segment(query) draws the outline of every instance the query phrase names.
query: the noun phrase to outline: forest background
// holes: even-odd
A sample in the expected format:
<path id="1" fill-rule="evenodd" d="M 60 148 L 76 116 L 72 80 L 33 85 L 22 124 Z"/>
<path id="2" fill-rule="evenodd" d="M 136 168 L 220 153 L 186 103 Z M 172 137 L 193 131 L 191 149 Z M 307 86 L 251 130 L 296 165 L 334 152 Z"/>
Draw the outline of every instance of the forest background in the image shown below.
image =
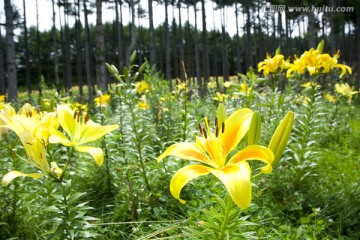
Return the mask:
<path id="1" fill-rule="evenodd" d="M 41 0 L 27 1 L 16 1 L 5 0 L 2 7 L 3 19 L 1 30 L 0 55 L 0 94 L 8 93 L 9 101 L 17 98 L 18 87 L 28 91 L 41 89 L 42 83 L 52 87 L 68 90 L 75 85 L 79 86 L 79 95 L 83 96 L 83 85 L 91 86 L 94 94 L 96 85 L 100 90 L 106 90 L 111 80 L 105 69 L 105 61 L 113 64 L 120 69 L 128 63 L 132 51 L 138 51 L 138 65 L 147 59 L 167 80 L 177 78 L 184 80 L 184 72 L 180 64 L 183 60 L 188 77 L 204 80 L 198 84 L 203 87 L 211 76 L 223 76 L 226 81 L 230 76 L 245 72 L 265 57 L 268 52 L 273 54 L 278 47 L 285 56 L 299 54 L 305 50 L 314 47 L 323 38 L 326 42 L 326 50 L 333 54 L 341 48 L 341 60 L 351 66 L 355 72 L 351 85 L 360 86 L 360 79 L 357 73 L 360 67 L 360 19 L 360 3 L 353 1 L 336 1 L 332 0 L 302 1 L 281 0 L 277 1 L 235 1 L 227 0 L 207 1 L 185 0 L 143 1 L 123 0 L 103 1 L 73 0 L 47 1 L 46 6 L 52 6 L 45 9 Z M 44 11 L 53 18 L 45 24 L 39 20 Z M 43 25 L 49 26 L 49 30 L 40 30 Z M 36 9 L 29 14 L 25 9 Z M 157 26 L 153 24 L 164 16 Z M 30 25 L 29 18 L 34 25 Z"/>

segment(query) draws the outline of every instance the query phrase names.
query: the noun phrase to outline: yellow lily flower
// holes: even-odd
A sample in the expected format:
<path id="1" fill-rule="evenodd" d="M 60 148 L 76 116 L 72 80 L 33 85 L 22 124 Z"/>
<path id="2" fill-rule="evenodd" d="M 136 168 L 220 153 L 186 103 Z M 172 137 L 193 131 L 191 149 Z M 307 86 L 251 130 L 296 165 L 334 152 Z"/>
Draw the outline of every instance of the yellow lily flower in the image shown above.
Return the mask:
<path id="1" fill-rule="evenodd" d="M 20 134 L 20 138 L 23 143 L 26 153 L 26 158 L 21 158 L 42 171 L 42 173 L 31 173 L 29 174 L 14 170 L 9 172 L 5 174 L 2 180 L 2 185 L 6 186 L 14 179 L 18 177 L 23 176 L 34 178 L 40 178 L 46 175 L 52 176 L 58 179 L 62 176 L 62 169 L 59 168 L 55 162 L 51 162 L 51 167 L 46 158 L 46 154 L 45 141 L 41 138 L 36 136 L 34 137 L 29 131 L 25 131 Z"/>
<path id="2" fill-rule="evenodd" d="M 61 132 L 55 129 L 54 128 L 49 139 L 49 143 L 60 143 L 65 146 L 69 146 L 74 147 L 77 151 L 82 152 L 86 152 L 90 154 L 94 159 L 99 166 L 103 165 L 104 155 L 102 149 L 98 147 L 84 146 L 84 144 L 94 141 L 102 137 L 106 134 L 120 127 L 117 124 L 113 125 L 102 126 L 90 120 L 89 121 L 89 116 L 85 114 L 81 115 L 81 112 L 75 112 L 65 105 L 58 105 L 57 108 L 58 120 L 63 130 L 67 133 L 68 137 Z"/>
<path id="3" fill-rule="evenodd" d="M 288 60 L 284 60 L 284 56 L 282 54 L 278 53 L 275 53 L 277 54 L 273 57 L 270 56 L 272 55 L 267 54 L 266 59 L 263 61 L 258 63 L 258 72 L 263 71 L 264 75 L 266 76 L 270 74 L 271 73 L 275 73 L 280 72 L 288 67 Z"/>
<path id="4" fill-rule="evenodd" d="M 47 143 L 51 128 L 58 128 L 58 123 L 54 113 L 49 113 L 37 111 L 30 104 L 26 103 L 21 108 L 17 114 L 16 114 L 14 109 L 9 105 L 7 105 L 4 112 L 0 116 L 0 121 L 4 122 L 0 126 L 0 127 L 7 128 L 13 130 L 19 137 L 22 141 L 21 135 L 25 132 L 30 132 L 33 136 L 37 136 L 43 139 L 45 143 Z M 23 145 L 26 143 L 22 140 Z"/>
<path id="5" fill-rule="evenodd" d="M 74 111 L 79 111 L 88 112 L 88 106 L 87 104 L 83 104 L 76 102 L 75 102 L 70 105 L 68 106 Z M 96 106 L 99 106 L 96 103 L 96 99 L 95 101 L 96 97 L 94 100 Z"/>
<path id="6" fill-rule="evenodd" d="M 301 85 L 301 86 L 305 88 L 309 88 L 314 87 L 316 89 L 320 87 L 320 85 L 319 85 L 315 82 L 307 82 Z"/>
<path id="7" fill-rule="evenodd" d="M 339 83 L 335 84 L 335 91 L 339 94 L 345 97 L 349 98 L 353 95 L 357 93 L 359 92 L 357 91 L 353 91 L 353 87 L 349 87 L 351 86 L 347 83 L 345 83 L 337 84 Z"/>
<path id="8" fill-rule="evenodd" d="M 225 102 L 228 96 L 227 94 L 223 94 L 219 92 L 216 92 L 216 96 L 212 98 L 214 99 L 212 100 L 215 100 L 219 102 Z"/>
<path id="9" fill-rule="evenodd" d="M 218 86 L 217 85 L 215 81 L 211 81 L 211 79 L 207 84 L 208 89 L 214 89 Z"/>
<path id="10" fill-rule="evenodd" d="M 327 92 L 324 96 L 327 101 L 331 103 L 337 102 L 336 101 L 336 100 L 334 96 L 328 93 Z"/>
<path id="11" fill-rule="evenodd" d="M 182 204 L 186 201 L 180 198 L 180 193 L 183 187 L 191 180 L 211 173 L 217 177 L 221 181 L 222 181 L 234 202 L 242 209 L 249 207 L 251 200 L 252 191 L 251 180 L 251 170 L 247 160 L 259 160 L 268 164 L 260 169 L 264 173 L 269 173 L 273 170 L 271 164 L 274 158 L 273 152 L 269 149 L 263 146 L 257 145 L 250 145 L 235 154 L 228 160 L 229 153 L 232 152 L 249 130 L 250 125 L 253 113 L 250 109 L 245 108 L 236 111 L 227 118 L 224 107 L 220 103 L 215 121 L 215 133 L 211 133 L 207 117 L 204 118 L 205 124 L 205 129 L 200 124 L 199 126 L 202 137 L 197 137 L 195 142 L 189 142 L 177 143 L 170 146 L 166 150 L 162 155 L 158 157 L 158 163 L 169 155 L 188 160 L 194 160 L 203 164 L 195 164 L 186 166 L 177 171 L 170 182 L 170 191 L 174 198 L 178 199 Z"/>
<path id="12" fill-rule="evenodd" d="M 2 136 L 6 134 L 9 131 L 5 128 L 2 128 L 1 126 L 6 124 L 6 120 L 3 119 L 7 119 L 16 113 L 12 106 L 8 103 L 6 104 L 0 103 L 0 139 L 1 141 Z"/>
<path id="13" fill-rule="evenodd" d="M 150 108 L 150 105 L 145 101 L 139 101 L 138 104 L 138 109 L 141 110 L 146 110 Z"/>
<path id="14" fill-rule="evenodd" d="M 135 88 L 138 94 L 141 94 L 145 93 L 149 91 L 149 87 L 148 83 L 144 80 L 140 82 L 136 82 L 135 84 Z"/>
<path id="15" fill-rule="evenodd" d="M 62 175 L 62 170 L 58 168 L 56 172 L 52 170 L 46 158 L 46 151 L 45 151 L 48 140 L 50 128 L 56 126 L 55 117 L 50 113 L 36 113 L 31 105 L 25 104 L 19 112 L 21 114 L 15 114 L 15 110 L 9 105 L 8 111 L 11 113 L 7 115 L 1 115 L 0 118 L 3 122 L 0 126 L 2 128 L 7 128 L 13 130 L 19 137 L 22 143 L 26 153 L 26 158 L 21 158 L 30 164 L 41 170 L 44 173 L 35 173 L 27 174 L 15 170 L 8 173 L 3 177 L 2 182 L 4 186 L 8 185 L 10 181 L 19 176 L 25 176 L 35 178 L 39 178 L 47 174 L 52 176 L 58 178 Z M 57 166 L 54 161 L 51 166 Z"/>
<path id="16" fill-rule="evenodd" d="M 109 105 L 111 98 L 111 96 L 107 94 L 105 94 L 95 98 L 94 101 L 95 105 L 101 107 L 107 107 Z"/>
<path id="17" fill-rule="evenodd" d="M 307 70 L 310 75 L 329 73 L 332 69 L 337 68 L 341 68 L 341 73 L 340 78 L 347 73 L 352 74 L 352 70 L 349 66 L 342 64 L 338 64 L 339 50 L 332 58 L 328 53 L 323 54 L 322 51 L 324 43 L 325 42 L 321 41 L 316 49 L 312 48 L 308 51 L 305 51 L 298 59 L 295 55 L 295 61 L 290 65 L 286 75 L 289 79 L 296 72 L 300 74 L 304 74 Z"/>
<path id="18" fill-rule="evenodd" d="M 348 99 L 348 103 L 351 103 L 352 95 L 356 94 L 359 92 L 357 91 L 353 91 L 354 89 L 354 87 L 349 87 L 351 86 L 347 83 L 340 83 L 342 84 L 337 83 L 336 85 L 335 83 L 335 92 L 336 92 L 340 95 Z"/>
<path id="19" fill-rule="evenodd" d="M 247 96 L 249 96 L 252 92 L 253 88 L 252 90 L 252 87 L 248 87 L 246 82 L 244 82 L 240 84 L 240 95 Z"/>
<path id="20" fill-rule="evenodd" d="M 225 81 L 223 84 L 223 85 L 225 88 L 229 88 L 233 83 L 233 81 Z"/>

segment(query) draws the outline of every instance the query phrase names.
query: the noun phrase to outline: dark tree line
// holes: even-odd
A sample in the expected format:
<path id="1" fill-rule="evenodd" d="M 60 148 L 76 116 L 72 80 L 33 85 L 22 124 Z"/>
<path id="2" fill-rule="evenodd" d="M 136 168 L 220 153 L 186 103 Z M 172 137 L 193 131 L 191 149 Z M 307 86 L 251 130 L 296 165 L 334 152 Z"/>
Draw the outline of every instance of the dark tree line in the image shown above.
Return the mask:
<path id="1" fill-rule="evenodd" d="M 199 0 L 160 0 L 155 2 L 164 6 L 165 18 L 163 24 L 155 28 L 153 7 L 154 1 L 148 0 L 148 9 L 142 8 L 139 0 L 52 0 L 52 30 L 39 32 L 38 14 L 39 14 L 38 0 L 36 6 L 37 25 L 28 27 L 27 23 L 26 6 L 29 2 L 23 1 L 22 9 L 15 9 L 9 0 L 4 0 L 4 9 L 7 21 L 1 24 L 7 35 L 1 37 L 0 45 L 0 94 L 8 93 L 8 99 L 17 100 L 18 85 L 29 92 L 34 89 L 41 91 L 42 81 L 48 85 L 68 91 L 74 84 L 79 86 L 81 96 L 83 92 L 83 84 L 89 86 L 89 96 L 91 100 L 94 89 L 106 90 L 110 79 L 105 70 L 104 63 L 109 62 L 121 69 L 128 63 L 131 54 L 135 49 L 139 56 L 137 60 L 141 63 L 145 58 L 169 79 L 177 78 L 184 79 L 184 70 L 181 63 L 183 61 L 188 77 L 195 77 L 201 86 L 211 76 L 223 76 L 225 80 L 239 72 L 244 72 L 251 66 L 256 67 L 256 63 L 264 59 L 266 52 L 274 52 L 279 46 L 283 55 L 298 53 L 315 46 L 320 39 L 326 39 L 327 51 L 332 53 L 341 48 L 341 60 L 352 66 L 355 73 L 359 72 L 360 64 L 360 4 L 350 0 L 338 1 L 330 0 L 300 1 L 295 5 L 291 0 L 262 0 L 252 1 L 214 0 L 214 19 L 208 19 L 205 4 L 211 1 Z M 264 12 L 264 7 L 269 5 L 307 6 L 354 7 L 352 12 L 277 12 Z M 115 12 L 113 22 L 102 23 L 102 8 L 103 4 Z M 236 35 L 230 36 L 227 31 L 229 20 L 236 23 Z M 123 13 L 125 9 L 131 13 L 130 23 L 123 24 Z M 208 29 L 208 21 L 220 22 L 220 29 Z M 90 14 L 96 14 L 96 25 L 90 25 L 88 19 Z M 150 23 L 147 29 L 140 25 L 141 18 L 147 18 Z M 189 24 L 189 19 L 196 19 L 201 15 L 202 23 Z M 169 11 L 178 12 L 178 18 L 169 19 Z M 235 10 L 232 16 L 227 15 L 225 10 L 233 6 Z M 15 43 L 14 32 L 16 28 L 22 30 Z M 73 26 L 68 25 L 71 18 L 75 20 Z M 183 9 L 187 10 L 187 15 L 181 14 Z M 190 15 L 190 8 L 194 15 Z"/>

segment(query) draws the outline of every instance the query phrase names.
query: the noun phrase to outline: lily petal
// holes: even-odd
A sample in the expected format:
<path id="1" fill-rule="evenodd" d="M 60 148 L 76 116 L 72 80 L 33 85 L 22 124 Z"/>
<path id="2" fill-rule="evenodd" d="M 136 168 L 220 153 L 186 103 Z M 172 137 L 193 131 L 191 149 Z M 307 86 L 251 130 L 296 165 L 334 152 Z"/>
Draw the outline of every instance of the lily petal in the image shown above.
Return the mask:
<path id="1" fill-rule="evenodd" d="M 81 138 L 79 140 L 78 145 L 84 144 L 90 142 L 92 142 L 102 137 L 108 133 L 118 128 L 120 126 L 116 124 L 114 125 L 109 125 L 103 126 L 94 122 L 90 120 L 87 123 L 82 126 L 83 127 L 80 134 L 81 136 Z"/>
<path id="2" fill-rule="evenodd" d="M 250 145 L 245 148 L 236 154 L 229 160 L 228 164 L 237 164 L 246 160 L 259 160 L 267 164 L 267 165 L 259 169 L 264 173 L 270 173 L 272 170 L 272 163 L 274 159 L 274 155 L 272 151 L 270 149 L 260 145 Z"/>
<path id="3" fill-rule="evenodd" d="M 183 187 L 190 181 L 195 178 L 209 174 L 212 170 L 212 168 L 204 166 L 205 165 L 189 165 L 182 168 L 175 173 L 171 180 L 170 185 L 170 190 L 173 197 L 179 200 L 182 204 L 186 204 L 186 200 L 180 199 L 180 193 Z"/>
<path id="4" fill-rule="evenodd" d="M 59 105 L 57 106 L 58 120 L 61 126 L 64 130 L 70 137 L 72 139 L 76 129 L 76 122 L 74 118 L 74 111 L 71 110 L 68 106 L 64 105 Z"/>
<path id="5" fill-rule="evenodd" d="M 242 209 L 244 209 L 250 206 L 252 194 L 251 177 L 251 170 L 249 164 L 245 161 L 241 161 L 236 164 L 232 164 L 228 165 L 221 169 L 213 169 L 211 172 L 222 181 L 234 202 Z"/>
<path id="6" fill-rule="evenodd" d="M 63 134 L 63 133 L 57 130 L 53 130 L 52 132 L 51 130 L 51 134 L 49 138 L 49 142 L 52 143 L 60 143 L 64 145 L 65 146 L 74 146 L 77 144 L 72 142 Z"/>
<path id="7" fill-rule="evenodd" d="M 103 164 L 104 159 L 104 155 L 102 149 L 97 147 L 85 146 L 79 146 L 75 148 L 80 152 L 86 152 L 90 154 L 94 159 L 96 163 L 100 166 Z"/>
<path id="8" fill-rule="evenodd" d="M 201 148 L 198 144 L 194 143 L 186 142 L 182 142 L 184 143 L 177 143 L 172 145 L 166 149 L 164 153 L 159 156 L 157 161 L 159 162 L 163 160 L 165 157 L 170 156 L 174 156 L 182 159 L 199 161 L 200 162 L 207 164 L 214 167 L 217 167 Z"/>
<path id="9" fill-rule="evenodd" d="M 40 178 L 44 176 L 44 174 L 38 173 L 26 174 L 19 171 L 14 171 L 16 170 L 12 171 L 11 171 L 4 175 L 2 179 L 2 185 L 6 187 L 12 180 L 18 177 L 23 176 L 35 178 Z"/>
<path id="10" fill-rule="evenodd" d="M 227 154 L 233 150 L 236 147 L 247 132 L 250 126 L 251 118 L 253 114 L 253 111 L 247 108 L 244 108 L 236 111 L 228 117 L 225 121 L 225 130 L 223 134 L 222 133 L 223 158 L 226 159 Z"/>

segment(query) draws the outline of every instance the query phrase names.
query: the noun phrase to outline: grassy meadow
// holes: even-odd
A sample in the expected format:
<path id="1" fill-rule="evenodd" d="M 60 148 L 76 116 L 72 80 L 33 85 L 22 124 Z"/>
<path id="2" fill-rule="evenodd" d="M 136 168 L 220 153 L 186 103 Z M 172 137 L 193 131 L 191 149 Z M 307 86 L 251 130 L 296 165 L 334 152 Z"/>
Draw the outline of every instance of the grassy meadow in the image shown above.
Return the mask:
<path id="1" fill-rule="evenodd" d="M 6 99 L 1 99 L 0 108 L 1 143 L 0 157 L 2 185 L 0 193 L 0 239 L 266 239 L 360 239 L 360 110 L 357 89 L 351 88 L 353 77 L 351 69 L 337 62 L 337 57 L 322 52 L 321 43 L 318 48 L 307 51 L 297 59 L 290 61 L 278 52 L 258 64 L 258 70 L 251 69 L 246 73 L 231 77 L 228 81 L 213 77 L 203 87 L 195 80 L 189 78 L 184 81 L 177 79 L 171 85 L 146 62 L 141 66 L 132 65 L 120 73 L 113 65 L 107 65 L 114 81 L 107 92 L 99 92 L 92 103 L 78 96 L 74 87 L 71 95 L 48 87 L 41 95 L 20 93 L 19 103 L 6 103 Z M 294 116 L 293 124 L 288 116 Z"/>

